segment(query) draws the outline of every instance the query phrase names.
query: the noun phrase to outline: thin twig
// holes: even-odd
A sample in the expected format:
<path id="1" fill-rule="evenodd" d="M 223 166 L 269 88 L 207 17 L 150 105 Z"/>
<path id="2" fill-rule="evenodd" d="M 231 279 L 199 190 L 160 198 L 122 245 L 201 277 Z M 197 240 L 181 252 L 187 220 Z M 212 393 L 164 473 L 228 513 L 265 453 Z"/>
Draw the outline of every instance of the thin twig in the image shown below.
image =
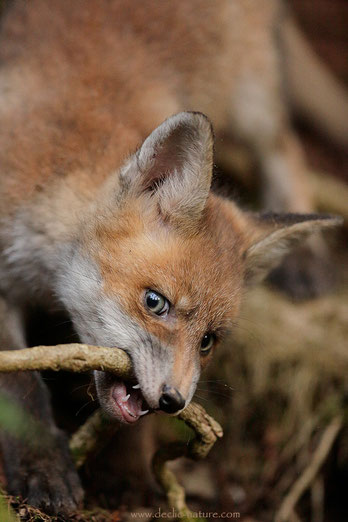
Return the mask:
<path id="1" fill-rule="evenodd" d="M 193 514 L 186 505 L 185 494 L 185 490 L 178 482 L 174 474 L 168 468 L 166 462 L 180 457 L 185 456 L 195 459 L 205 458 L 218 438 L 223 437 L 223 432 L 221 426 L 211 417 L 207 414 L 202 406 L 192 402 L 187 408 L 180 413 L 178 417 L 186 423 L 195 433 L 195 438 L 191 440 L 190 445 L 174 443 L 164 448 L 159 449 L 155 454 L 153 460 L 152 465 L 155 476 L 157 480 L 165 492 L 167 496 L 169 506 L 174 510 L 180 520 L 193 520 Z"/>
<path id="2" fill-rule="evenodd" d="M 120 425 L 104 415 L 101 409 L 97 409 L 86 421 L 72 436 L 70 440 L 69 446 L 77 468 L 81 468 L 88 456 L 95 451 L 95 449 L 100 447 L 101 440 L 109 439 L 116 432 Z"/>
<path id="3" fill-rule="evenodd" d="M 292 487 L 284 499 L 275 517 L 275 522 L 288 522 L 290 519 L 296 505 L 302 495 L 311 484 L 321 467 L 327 457 L 338 434 L 343 425 L 343 419 L 342 415 L 336 415 L 326 428 L 309 464 L 304 470 L 300 477 L 296 480 Z"/>

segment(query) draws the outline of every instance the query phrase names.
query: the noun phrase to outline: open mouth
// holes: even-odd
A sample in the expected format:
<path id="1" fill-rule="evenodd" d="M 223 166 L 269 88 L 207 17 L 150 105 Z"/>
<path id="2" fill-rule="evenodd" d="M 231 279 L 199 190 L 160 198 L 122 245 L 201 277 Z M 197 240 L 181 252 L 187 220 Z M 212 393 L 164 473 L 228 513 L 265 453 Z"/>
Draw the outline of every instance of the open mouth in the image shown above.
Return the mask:
<path id="1" fill-rule="evenodd" d="M 112 397 L 121 413 L 124 422 L 129 423 L 134 423 L 141 417 L 149 413 L 150 409 L 145 400 L 140 389 L 140 385 L 134 382 L 126 382 L 118 379 L 113 385 L 112 390 Z"/>

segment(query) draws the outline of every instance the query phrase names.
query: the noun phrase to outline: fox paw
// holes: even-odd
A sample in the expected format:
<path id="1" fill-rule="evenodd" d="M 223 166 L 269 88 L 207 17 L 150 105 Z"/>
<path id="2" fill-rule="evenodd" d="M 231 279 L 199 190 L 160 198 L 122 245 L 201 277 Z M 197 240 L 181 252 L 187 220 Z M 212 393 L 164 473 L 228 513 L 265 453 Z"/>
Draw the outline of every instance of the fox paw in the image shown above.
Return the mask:
<path id="1" fill-rule="evenodd" d="M 22 496 L 26 498 L 26 502 L 30 505 L 38 508 L 50 515 L 67 514 L 75 511 L 78 507 L 83 497 L 83 492 L 75 472 L 69 472 L 63 476 L 59 476 L 52 470 L 47 470 L 47 472 L 39 471 L 33 471 L 31 475 L 28 479 L 25 488 L 21 491 Z"/>
<path id="2" fill-rule="evenodd" d="M 41 455 L 35 455 L 29 451 L 23 458 L 17 452 L 16 456 L 19 461 L 19 467 L 15 469 L 11 469 L 8 474 L 8 492 L 13 495 L 20 496 L 30 505 L 38 508 L 50 515 L 66 515 L 73 512 L 81 505 L 83 498 L 83 492 L 78 475 L 69 453 L 67 442 L 64 435 L 60 433 L 55 439 L 56 443 L 55 446 L 48 449 L 43 449 Z"/>

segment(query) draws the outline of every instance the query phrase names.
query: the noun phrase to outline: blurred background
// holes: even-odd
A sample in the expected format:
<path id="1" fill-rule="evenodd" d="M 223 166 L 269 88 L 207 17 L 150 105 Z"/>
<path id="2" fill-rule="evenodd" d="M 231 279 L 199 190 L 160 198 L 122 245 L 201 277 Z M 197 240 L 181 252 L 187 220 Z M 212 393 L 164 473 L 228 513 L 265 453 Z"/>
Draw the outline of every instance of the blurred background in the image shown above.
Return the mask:
<path id="1" fill-rule="evenodd" d="M 296 17 L 298 23 L 318 55 L 330 68 L 341 81 L 348 85 L 348 2 L 344 0 L 317 0 L 313 2 L 309 0 L 290 0 L 289 3 Z M 348 180 L 348 151 L 332 147 L 326 140 L 318 140 L 313 130 L 309 131 L 301 126 L 300 130 L 302 139 L 306 150 L 308 160 L 311 165 L 319 169 L 325 170 L 331 174 Z"/>

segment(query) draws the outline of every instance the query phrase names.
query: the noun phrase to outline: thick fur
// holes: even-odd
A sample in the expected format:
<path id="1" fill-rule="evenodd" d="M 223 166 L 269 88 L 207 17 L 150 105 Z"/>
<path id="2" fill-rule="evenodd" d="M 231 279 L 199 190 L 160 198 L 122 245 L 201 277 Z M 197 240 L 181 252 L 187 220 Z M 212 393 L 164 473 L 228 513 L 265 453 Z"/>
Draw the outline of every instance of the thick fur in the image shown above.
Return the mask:
<path id="1" fill-rule="evenodd" d="M 265 198 L 272 208 L 302 212 L 311 209 L 310 197 L 300 177 L 303 167 L 298 145 L 289 125 L 282 97 L 278 50 L 273 42 L 279 7 L 275 0 L 144 2 L 93 0 L 16 1 L 3 17 L 0 38 L 0 264 L 1 348 L 25 347 L 25 310 L 37 302 L 51 308 L 64 305 L 82 342 L 121 347 L 130 354 L 142 393 L 151 409 L 157 409 L 164 383 L 179 390 L 187 405 L 192 398 L 201 369 L 211 357 L 200 355 L 200 344 L 207 331 L 216 335 L 216 344 L 237 317 L 244 285 L 254 279 L 259 280 L 282 259 L 287 250 L 314 230 L 337 224 L 337 219 L 320 216 L 263 219 L 244 213 L 233 203 L 210 193 L 213 164 L 213 135 L 210 121 L 199 110 L 207 114 L 218 132 L 226 129 L 248 144 L 260 162 L 265 177 Z M 55 426 L 46 393 L 38 375 L 1 376 L 2 392 L 45 424 L 49 434 L 43 456 L 24 439 L 13 437 L 3 430 L 9 491 L 27 496 L 30 502 L 54 513 L 73 509 L 83 496 L 62 435 Z M 112 398 L 113 377 L 98 371 L 96 381 L 100 403 L 113 417 L 122 418 Z M 143 304 L 146 289 L 156 289 L 172 303 L 169 314 L 162 318 L 150 313 Z M 47 477 L 46 459 L 58 459 Z"/>

